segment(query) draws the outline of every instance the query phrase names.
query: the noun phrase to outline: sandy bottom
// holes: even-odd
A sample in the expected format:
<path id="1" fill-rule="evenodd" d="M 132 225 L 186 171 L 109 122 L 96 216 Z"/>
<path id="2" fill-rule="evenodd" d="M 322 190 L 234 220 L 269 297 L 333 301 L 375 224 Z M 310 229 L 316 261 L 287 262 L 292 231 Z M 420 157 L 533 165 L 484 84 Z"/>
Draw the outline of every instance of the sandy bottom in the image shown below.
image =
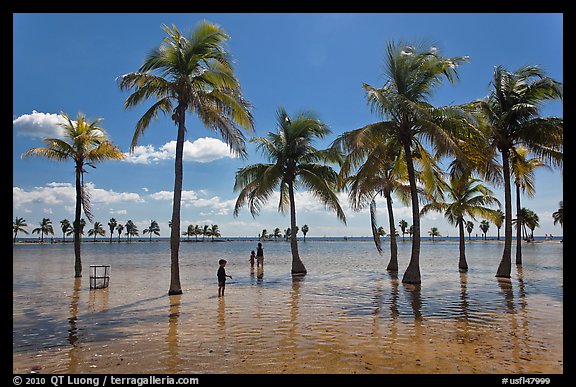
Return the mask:
<path id="1" fill-rule="evenodd" d="M 86 290 L 88 280 L 77 280 L 73 289 L 63 292 L 62 303 L 67 306 L 65 314 L 56 319 L 67 339 L 66 345 L 36 345 L 13 353 L 13 373 L 212 373 L 343 373 L 416 374 L 497 373 L 554 374 L 563 372 L 562 303 L 541 295 L 518 297 L 509 282 L 500 283 L 502 309 L 484 308 L 463 292 L 453 306 L 456 311 L 452 316 L 422 314 L 419 289 L 392 279 L 383 278 L 375 281 L 366 302 L 350 305 L 346 294 L 318 293 L 307 277 L 304 281 L 287 281 L 286 286 L 264 287 L 255 280 L 247 285 L 228 283 L 225 297 L 217 297 L 216 290 L 203 287 L 184 289 L 184 295 L 170 296 L 161 288 L 153 296 L 136 294 L 114 295 L 114 289 Z M 38 332 L 38 341 L 42 341 L 42 332 Z"/>

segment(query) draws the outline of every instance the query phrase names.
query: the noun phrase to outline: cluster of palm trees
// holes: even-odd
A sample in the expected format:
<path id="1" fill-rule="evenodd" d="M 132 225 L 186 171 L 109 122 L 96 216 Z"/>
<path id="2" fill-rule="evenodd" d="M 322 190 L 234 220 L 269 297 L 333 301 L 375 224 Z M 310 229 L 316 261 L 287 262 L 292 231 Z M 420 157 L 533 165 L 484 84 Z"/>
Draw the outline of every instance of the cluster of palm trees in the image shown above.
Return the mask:
<path id="1" fill-rule="evenodd" d="M 270 239 L 274 238 L 276 240 L 279 238 L 283 238 L 286 240 L 290 240 L 292 233 L 292 228 L 290 227 L 284 230 L 284 235 L 280 228 L 274 228 L 270 234 L 267 229 L 263 229 L 261 233 L 258 235 L 258 239 Z M 309 226 L 305 223 L 300 230 L 297 225 L 294 229 L 295 236 L 300 231 L 302 232 L 304 237 L 304 242 L 309 231 Z"/>
<path id="2" fill-rule="evenodd" d="M 459 228 L 462 241 L 465 218 L 482 217 L 496 222 L 499 212 L 491 207 L 500 204 L 483 181 L 504 186 L 504 218 L 505 240 L 502 258 L 495 276 L 510 277 L 511 264 L 512 220 L 511 177 L 518 190 L 529 190 L 523 167 L 530 164 L 525 156 L 530 152 L 540 162 L 553 167 L 562 166 L 563 120 L 555 117 L 541 118 L 538 110 L 546 100 L 562 99 L 562 84 L 546 76 L 540 68 L 528 65 L 510 73 L 500 65 L 495 68 L 490 94 L 484 99 L 460 105 L 436 107 L 429 102 L 434 91 L 445 79 L 453 84 L 458 78 L 457 67 L 468 61 L 467 57 L 442 57 L 438 49 L 401 42 L 388 42 L 384 70 L 388 78 L 381 88 L 363 84 L 369 106 L 382 120 L 342 134 L 325 150 L 313 147 L 314 140 L 327 138 L 331 131 L 313 112 L 305 111 L 291 116 L 281 106 L 277 112 L 277 128 L 266 136 L 250 139 L 269 162 L 243 167 L 237 171 L 234 190 L 239 192 L 234 211 L 235 217 L 245 204 L 255 217 L 264 203 L 273 195 L 279 194 L 278 211 L 290 213 L 290 230 L 297 230 L 294 189 L 304 188 L 329 209 L 345 224 L 346 218 L 336 195 L 339 190 L 347 190 L 353 210 L 370 207 L 372 231 L 379 250 L 375 197 L 379 195 L 386 199 L 390 228 L 391 258 L 387 270 L 398 270 L 392 195 L 412 207 L 412 249 L 409 263 L 402 279 L 404 283 L 420 284 L 420 215 L 429 211 L 438 211 Z M 183 174 L 182 162 L 187 112 L 196 115 L 205 127 L 219 133 L 235 155 L 247 159 L 244 131 L 253 131 L 254 126 L 250 103 L 244 98 L 229 55 L 224 46 L 229 37 L 220 26 L 202 21 L 187 38 L 174 26 L 163 26 L 166 36 L 158 49 L 151 52 L 138 70 L 118 78 L 120 90 L 132 90 L 125 102 L 125 109 L 132 108 L 149 99 L 155 101 L 138 121 L 130 147 L 131 152 L 152 121 L 161 113 L 170 117 L 177 128 L 174 183 L 170 241 L 171 255 L 171 279 L 168 294 L 182 294 L 179 272 L 180 215 Z M 68 122 L 64 127 L 67 140 L 45 139 L 49 147 L 31 149 L 23 155 L 37 155 L 56 160 L 74 159 L 76 166 L 76 215 L 74 224 L 79 224 L 81 207 L 91 221 L 88 194 L 83 183 L 84 166 L 103 160 L 123 158 L 122 153 L 106 140 L 97 120 L 89 125 L 80 113 L 75 124 L 63 113 Z M 296 233 L 291 231 L 292 275 L 306 274 L 306 269 L 299 255 Z M 79 228 L 75 228 L 76 276 L 81 276 Z M 459 269 L 465 269 L 463 242 L 461 242 Z M 420 212 L 420 201 L 427 203 Z M 442 163 L 449 163 L 444 171 Z"/>
<path id="3" fill-rule="evenodd" d="M 203 225 L 202 227 L 198 225 L 188 225 L 186 229 L 182 234 L 182 235 L 187 237 L 189 241 L 190 236 L 195 236 L 197 242 L 200 234 L 202 237 L 202 241 L 204 241 L 205 237 L 211 237 L 211 241 L 215 238 L 221 237 L 221 232 L 220 234 L 219 226 L 215 224 L 209 225 Z"/>

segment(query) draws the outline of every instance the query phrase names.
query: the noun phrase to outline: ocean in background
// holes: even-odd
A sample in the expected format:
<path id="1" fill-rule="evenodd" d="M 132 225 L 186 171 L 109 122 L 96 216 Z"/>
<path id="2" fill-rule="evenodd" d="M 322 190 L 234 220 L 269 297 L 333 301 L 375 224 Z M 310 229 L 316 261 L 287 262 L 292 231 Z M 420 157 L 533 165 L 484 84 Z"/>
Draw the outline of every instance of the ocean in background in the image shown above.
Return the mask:
<path id="1" fill-rule="evenodd" d="M 13 372 L 27 372 L 35 366 L 49 373 L 92 372 L 137 373 L 205 372 L 209 373 L 350 372 L 395 373 L 399 372 L 480 373 L 524 372 L 563 373 L 563 245 L 558 240 L 523 244 L 523 265 L 513 266 L 510 280 L 499 280 L 494 277 L 502 255 L 503 242 L 474 240 L 465 243 L 469 273 L 458 273 L 458 240 L 422 241 L 420 261 L 421 286 L 405 285 L 400 282 L 410 257 L 411 243 L 400 236 L 398 247 L 399 271 L 396 277 L 385 270 L 389 257 L 389 243 L 384 240 L 382 256 L 378 254 L 371 239 L 311 238 L 299 242 L 299 252 L 309 274 L 295 282 L 290 275 L 291 259 L 289 242 L 264 241 L 265 263 L 262 273 L 250 269 L 248 259 L 258 240 L 236 240 L 220 243 L 180 243 L 180 276 L 184 295 L 167 297 L 170 277 L 170 247 L 167 239 L 153 238 L 153 242 L 123 243 L 82 243 L 83 278 L 74 280 L 74 256 L 72 243 L 22 243 L 13 246 Z M 89 265 L 111 265 L 110 286 L 106 289 L 89 289 Z M 234 277 L 228 280 L 225 297 L 218 299 L 216 273 L 221 257 L 227 260 L 226 272 Z"/>

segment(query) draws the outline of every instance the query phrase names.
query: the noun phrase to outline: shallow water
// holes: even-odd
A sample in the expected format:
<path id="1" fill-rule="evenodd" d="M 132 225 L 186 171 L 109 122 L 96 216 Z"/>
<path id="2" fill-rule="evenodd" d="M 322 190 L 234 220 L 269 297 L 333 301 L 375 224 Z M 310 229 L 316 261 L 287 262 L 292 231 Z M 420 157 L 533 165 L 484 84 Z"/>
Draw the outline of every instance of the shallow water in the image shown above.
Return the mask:
<path id="1" fill-rule="evenodd" d="M 419 287 L 400 283 L 409 259 L 411 242 L 399 243 L 399 272 L 397 277 L 385 271 L 389 256 L 387 248 L 380 257 L 370 241 L 308 241 L 299 243 L 300 254 L 309 274 L 294 281 L 290 275 L 291 257 L 288 242 L 264 242 L 265 260 L 264 271 L 250 269 L 248 259 L 257 242 L 250 241 L 182 243 L 180 249 L 180 274 L 184 295 L 168 296 L 170 272 L 168 241 L 127 243 L 83 243 L 83 279 L 73 279 L 74 254 L 72 244 L 18 244 L 13 247 L 13 370 L 16 374 L 34 369 L 42 373 L 469 373 L 563 373 L 563 245 L 559 242 L 523 244 L 523 266 L 513 265 L 511 280 L 499 280 L 494 277 L 502 252 L 503 242 L 466 242 L 468 273 L 458 273 L 458 243 L 450 241 L 422 242 L 420 268 L 423 282 Z M 109 288 L 89 290 L 89 268 L 91 264 L 112 265 Z M 226 272 L 234 277 L 228 280 L 225 297 L 217 297 L 216 272 L 219 258 L 227 258 Z"/>

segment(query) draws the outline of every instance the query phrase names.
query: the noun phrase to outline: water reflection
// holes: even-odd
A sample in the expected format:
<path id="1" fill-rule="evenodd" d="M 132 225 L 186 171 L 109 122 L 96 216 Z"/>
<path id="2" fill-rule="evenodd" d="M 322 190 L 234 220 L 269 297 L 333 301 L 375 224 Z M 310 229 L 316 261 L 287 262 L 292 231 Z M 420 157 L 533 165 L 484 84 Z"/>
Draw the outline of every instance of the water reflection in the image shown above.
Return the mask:
<path id="1" fill-rule="evenodd" d="M 257 276 L 257 284 L 262 284 L 263 280 L 264 271 L 263 264 L 261 267 L 260 265 L 257 269 L 256 278 Z"/>
<path id="2" fill-rule="evenodd" d="M 468 326 L 469 320 L 469 305 L 467 287 L 467 280 L 468 272 L 460 272 L 460 305 L 459 303 L 460 309 L 458 315 L 462 317 L 459 317 L 466 322 L 466 326 Z"/>
<path id="3" fill-rule="evenodd" d="M 88 302 L 90 312 L 97 312 L 95 313 L 106 311 L 109 309 L 109 288 L 104 288 L 102 289 L 91 289 L 89 295 L 89 304 Z"/>
<path id="4" fill-rule="evenodd" d="M 182 295 L 172 295 L 168 297 L 169 299 L 168 331 L 166 339 L 168 352 L 167 363 L 167 369 L 168 373 L 177 373 L 177 368 L 181 361 L 179 354 L 178 324 L 180 313 L 181 299 Z"/>
<path id="5" fill-rule="evenodd" d="M 78 373 L 76 368 L 78 363 L 77 358 L 77 353 L 78 329 L 77 325 L 78 315 L 78 306 L 80 297 L 81 283 L 81 277 L 75 277 L 74 280 L 70 308 L 69 307 L 70 315 L 68 322 L 70 327 L 68 331 L 68 341 L 71 346 L 70 350 L 68 352 L 69 359 L 68 368 L 68 373 Z"/>

